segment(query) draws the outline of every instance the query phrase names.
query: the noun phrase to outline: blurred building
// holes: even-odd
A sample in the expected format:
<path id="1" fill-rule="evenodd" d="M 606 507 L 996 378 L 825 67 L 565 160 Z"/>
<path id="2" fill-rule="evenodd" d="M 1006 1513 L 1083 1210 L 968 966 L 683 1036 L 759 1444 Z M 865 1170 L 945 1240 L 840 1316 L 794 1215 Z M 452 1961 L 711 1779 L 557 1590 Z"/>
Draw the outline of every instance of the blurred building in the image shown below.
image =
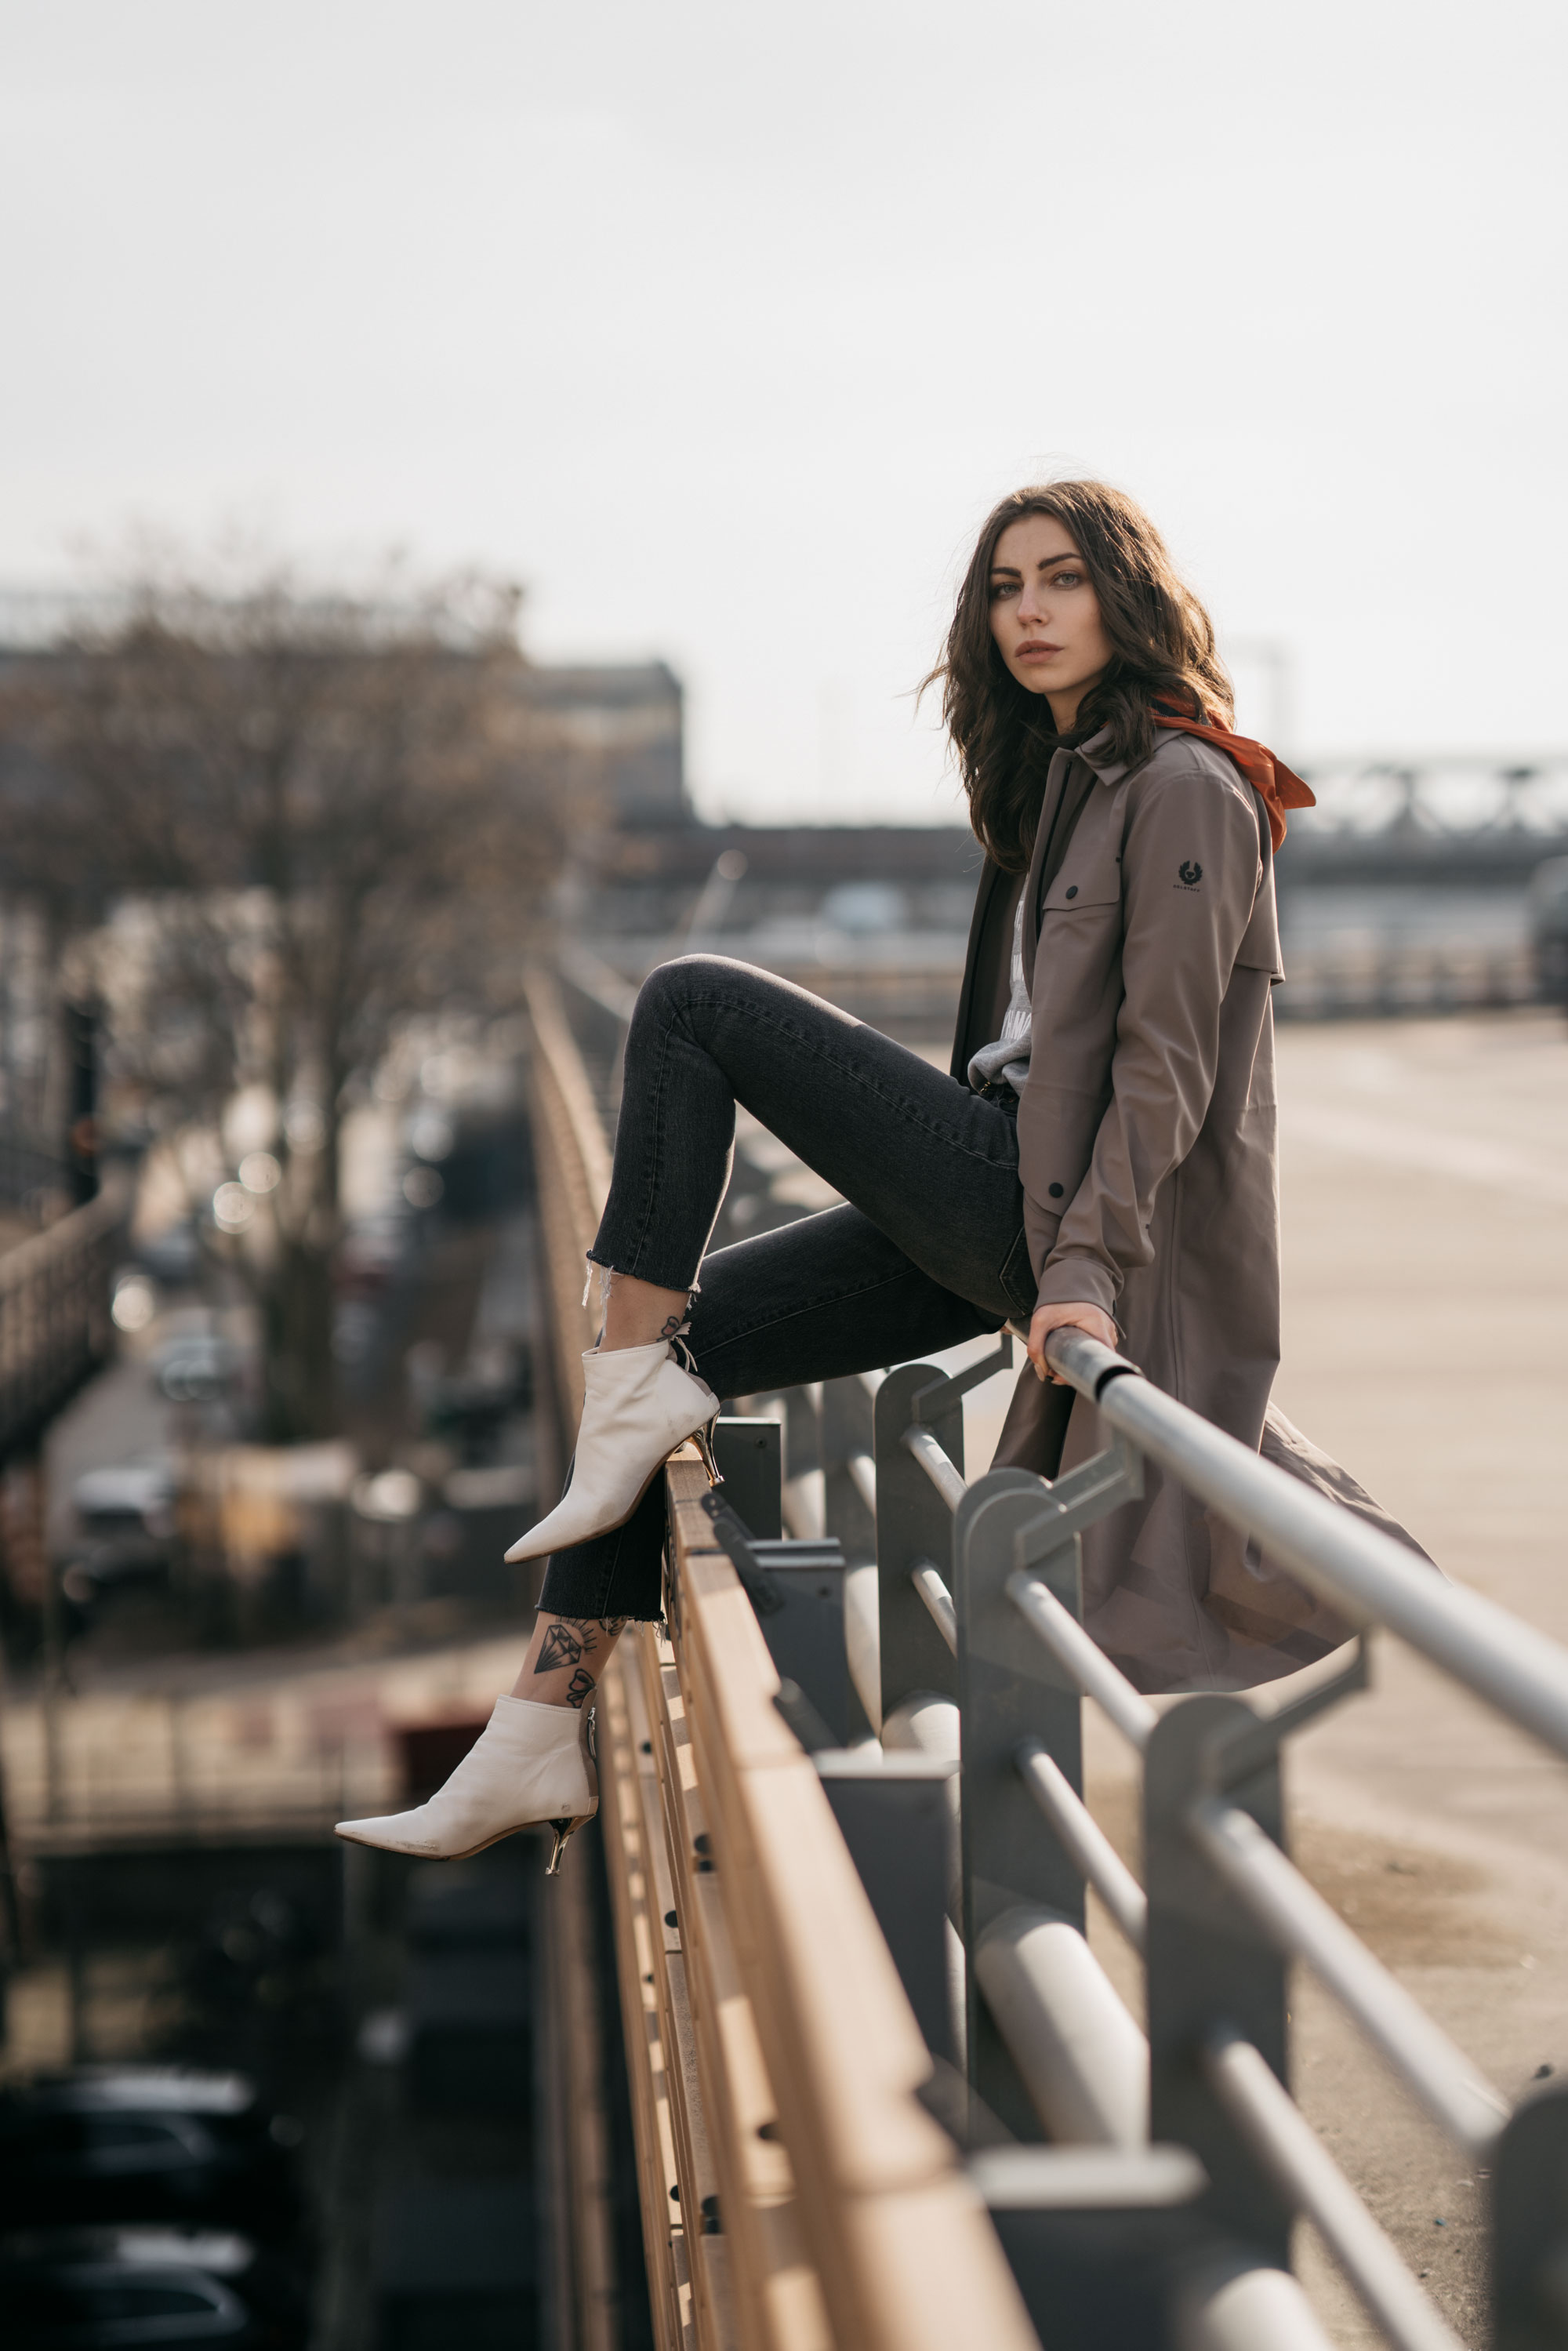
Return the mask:
<path id="1" fill-rule="evenodd" d="M 521 687 L 531 705 L 549 715 L 571 747 L 586 754 L 599 770 L 606 821 L 614 828 L 633 831 L 692 826 L 695 820 L 687 793 L 684 762 L 684 694 L 679 681 L 665 663 L 637 664 L 530 665 L 521 675 Z"/>

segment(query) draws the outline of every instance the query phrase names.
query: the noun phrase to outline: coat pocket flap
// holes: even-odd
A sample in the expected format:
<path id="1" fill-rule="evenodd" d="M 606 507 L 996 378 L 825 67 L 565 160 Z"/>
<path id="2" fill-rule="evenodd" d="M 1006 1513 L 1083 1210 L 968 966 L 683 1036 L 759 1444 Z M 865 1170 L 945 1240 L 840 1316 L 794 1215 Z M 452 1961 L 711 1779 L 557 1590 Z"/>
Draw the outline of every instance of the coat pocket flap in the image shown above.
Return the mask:
<path id="1" fill-rule="evenodd" d="M 1074 859 L 1071 851 L 1042 901 L 1042 912 L 1066 912 L 1118 904 L 1122 897 L 1122 869 L 1118 861 Z"/>

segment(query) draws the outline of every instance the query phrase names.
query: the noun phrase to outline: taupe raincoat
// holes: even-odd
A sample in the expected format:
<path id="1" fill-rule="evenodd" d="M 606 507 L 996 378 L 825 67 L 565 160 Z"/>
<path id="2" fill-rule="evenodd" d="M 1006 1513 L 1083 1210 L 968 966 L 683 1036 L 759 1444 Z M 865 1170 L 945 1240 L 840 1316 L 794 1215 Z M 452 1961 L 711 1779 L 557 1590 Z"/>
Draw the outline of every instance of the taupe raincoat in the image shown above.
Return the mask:
<path id="1" fill-rule="evenodd" d="M 1132 772 L 1110 761 L 1105 735 L 1052 758 L 1024 902 L 1023 950 L 1032 1004 L 1032 1050 L 1017 1120 L 1026 1227 L 1040 1302 L 1092 1301 L 1114 1318 L 1124 1351 L 1153 1382 L 1239 1439 L 1408 1541 L 1363 1490 L 1270 1405 L 1280 1352 L 1280 1254 L 1271 987 L 1282 977 L 1269 816 L 1263 801 L 1220 749 L 1188 734 L 1159 734 L 1152 757 Z M 1100 1646 L 1145 1690 L 1252 1686 L 1311 1664 L 1347 1636 L 1343 1623 L 1149 1464 L 1145 1492 L 1083 1536 L 1085 1624 Z M 963 1078 L 970 1052 L 999 1033 L 1018 879 L 987 863 L 977 901 L 953 1069 Z M 995 1463 L 1065 1471 L 1107 1442 L 1093 1406 L 1024 1369 Z"/>

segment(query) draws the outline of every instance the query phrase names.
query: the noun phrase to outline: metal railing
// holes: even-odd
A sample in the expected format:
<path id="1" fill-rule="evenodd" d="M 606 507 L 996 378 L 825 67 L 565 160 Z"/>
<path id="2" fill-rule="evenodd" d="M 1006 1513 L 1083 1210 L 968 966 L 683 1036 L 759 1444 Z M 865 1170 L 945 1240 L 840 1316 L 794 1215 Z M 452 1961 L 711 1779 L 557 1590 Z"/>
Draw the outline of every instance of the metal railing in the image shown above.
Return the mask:
<path id="1" fill-rule="evenodd" d="M 114 1338 L 110 1318 L 110 1278 L 122 1241 L 130 1204 L 123 1189 L 114 1186 L 36 1236 L 0 1255 L 0 1458 L 11 1458 L 35 1446 L 45 1426 L 109 1353 Z"/>
<path id="2" fill-rule="evenodd" d="M 25 1134 L 0 1124 L 0 1200 L 32 1213 L 69 1197 L 73 1174 L 63 1159 Z"/>
<path id="3" fill-rule="evenodd" d="M 789 1609 L 754 1614 L 744 1580 L 696 1530 L 695 1496 L 673 1478 L 671 1649 L 643 1634 L 637 1700 L 648 1737 L 630 1886 L 662 1837 L 670 1951 L 689 1966 L 720 1877 L 727 1939 L 710 1959 L 749 2001 L 747 2033 L 775 2036 L 764 2070 L 799 2062 L 769 2020 L 773 2002 L 858 2001 L 809 1881 L 837 1834 L 852 1856 L 933 2067 L 922 2095 L 956 2141 L 1042 2343 L 1172 2346 L 1182 2351 L 1321 2351 L 1327 2338 L 1288 2269 L 1292 2220 L 1309 2218 L 1382 2335 L 1401 2351 L 1456 2351 L 1458 2338 L 1290 2096 L 1287 1968 L 1302 1963 L 1468 2160 L 1489 2174 L 1492 2337 L 1502 2351 L 1568 2345 L 1568 2089 L 1548 2083 L 1512 2110 L 1287 1857 L 1279 1756 L 1289 1736 L 1365 1685 L 1367 1635 L 1383 1627 L 1568 1758 L 1568 1653 L 1207 1425 L 1080 1332 L 1051 1341 L 1052 1367 L 1097 1405 L 1108 1449 L 1052 1484 L 1017 1469 L 965 1479 L 963 1397 L 1011 1360 L 1011 1341 L 955 1377 L 926 1363 L 744 1402 L 743 1412 L 779 1423 L 778 1513 L 827 1609 L 839 1645 L 801 1643 Z M 1360 1628 L 1352 1644 L 1271 1699 L 1211 1691 L 1151 1704 L 1092 1641 L 1082 1624 L 1080 1534 L 1138 1491 L 1152 1461 Z M 720 1788 L 727 1772 L 782 1752 L 758 1726 L 767 1653 L 790 1660 L 779 1707 L 813 1759 L 827 1806 L 806 1806 L 793 1830 L 800 1914 L 755 1907 L 759 1880 Z M 739 2045 L 704 2041 L 726 1998 L 717 1976 L 705 1996 L 646 2026 L 667 2099 L 729 2117 Z M 1142 1765 L 1144 1883 L 1136 1880 L 1083 1802 L 1082 1703 L 1091 1699 Z M 1088 1948 L 1087 1887 L 1144 1966 L 1147 2032 L 1138 2026 Z M 778 2099 L 779 2131 L 799 2180 L 852 2117 L 852 2091 L 834 2124 Z M 822 2302 L 824 2341 L 921 2340 L 918 2333 L 866 2335 L 864 2272 L 855 2304 Z M 824 2208 L 799 2202 L 797 2247 L 821 2283 L 833 2263 L 812 2239 Z M 633 1949 L 646 1977 L 649 1926 L 624 1910 L 623 2003 Z M 845 1652 L 862 1721 L 837 1733 Z M 682 2132 L 648 2105 L 644 2130 L 678 2158 Z M 792 1555 L 789 1541 L 751 1554 L 778 1586 Z M 644 2206 L 652 2256 L 667 2214 L 651 2188 Z M 706 2173 L 695 2125 L 682 2199 Z M 700 1619 L 716 1645 L 699 1676 L 692 1646 Z M 728 1697 L 729 1659 L 745 1657 L 744 1699 Z M 737 2340 L 792 2340 L 741 2325 Z"/>
<path id="4" fill-rule="evenodd" d="M 1568 1757 L 1568 1653 L 1216 1430 L 1095 1342 L 1065 1331 L 1049 1347 L 1052 1367 L 1097 1405 L 1110 1447 L 1052 1486 L 1018 1470 L 963 1481 L 961 1391 L 1000 1365 L 991 1357 L 950 1383 L 929 1365 L 903 1365 L 877 1386 L 874 1443 L 883 1742 L 960 1753 L 960 1863 L 952 1896 L 967 1960 L 961 2040 L 979 2110 L 1020 2139 L 1141 2150 L 1148 2137 L 1197 2158 L 1184 2229 L 1174 2229 L 1166 2185 L 1105 2168 L 1094 2196 L 1041 2168 L 1035 2188 L 988 2156 L 972 2168 L 1007 2192 L 1004 2235 L 1043 2335 L 1065 2208 L 1122 2215 L 1100 2241 L 1132 2260 L 1159 2189 L 1175 2300 L 1195 2259 L 1225 2242 L 1283 2270 L 1292 2217 L 1309 2217 L 1385 2339 L 1410 2351 L 1454 2351 L 1457 2338 L 1287 2095 L 1286 1964 L 1304 1963 L 1444 2133 L 1490 2176 L 1494 2337 L 1500 2345 L 1568 2343 L 1568 2308 L 1552 2283 L 1568 2254 L 1568 2090 L 1547 2086 L 1513 2110 L 1299 1873 L 1285 1855 L 1278 1762 L 1284 1740 L 1365 1683 L 1366 1630 L 1384 1626 L 1559 1754 Z M 1153 1706 L 1090 1639 L 1081 1622 L 1079 1538 L 1085 1526 L 1141 1491 L 1143 1461 L 1153 1461 L 1362 1628 L 1348 1653 L 1301 1677 L 1284 1704 L 1214 1692 Z M 1083 1802 L 1080 1717 L 1087 1697 L 1143 1761 L 1145 1885 L 1139 1886 Z M 1083 1941 L 1086 1885 L 1145 1967 L 1148 2036 L 1138 2032 Z M 1272 2285 L 1266 2329 L 1225 2339 L 1278 2344 L 1320 2340 L 1310 2312 Z M 1187 2308 L 1185 2339 L 1207 2340 L 1205 2318 Z M 1031 2263 L 1030 2231 L 1055 2252 Z M 1097 2291 L 1118 2292 L 1112 2261 Z"/>
<path id="5" fill-rule="evenodd" d="M 928 2049 L 833 1815 L 829 1786 L 774 1707 L 779 1679 L 747 1595 L 697 1503 L 706 1483 L 695 1459 L 668 1471 L 671 1535 L 668 1628 L 640 1625 L 617 1648 L 599 1698 L 600 1824 L 611 1898 L 650 2303 L 659 2351 L 1039 2351 L 1019 2290 L 954 2146 L 918 2102 Z M 609 1171 L 591 1083 L 551 975 L 530 980 L 532 1117 L 555 1376 L 564 1417 L 575 1421 L 589 1320 L 580 1302 L 581 1270 Z M 587 2162 L 563 2184 L 563 2207 L 580 2217 L 600 2205 L 603 2169 Z M 569 1917 L 583 1861 L 575 1839 L 549 1908 Z"/>

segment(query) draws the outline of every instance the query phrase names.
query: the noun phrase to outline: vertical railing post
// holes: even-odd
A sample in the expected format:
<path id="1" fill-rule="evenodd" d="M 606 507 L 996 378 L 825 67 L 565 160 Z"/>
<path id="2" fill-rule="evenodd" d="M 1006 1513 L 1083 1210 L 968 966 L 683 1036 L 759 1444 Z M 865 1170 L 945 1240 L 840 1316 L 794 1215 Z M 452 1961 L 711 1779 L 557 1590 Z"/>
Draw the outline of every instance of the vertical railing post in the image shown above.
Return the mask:
<path id="1" fill-rule="evenodd" d="M 874 1442 L 873 1396 L 858 1374 L 823 1382 L 819 1419 L 821 1464 L 824 1479 L 824 1532 L 841 1542 L 846 1560 L 852 1566 L 875 1558 L 875 1520 L 856 1485 L 848 1465 L 857 1456 L 872 1456 Z"/>
<path id="2" fill-rule="evenodd" d="M 753 1537 L 775 1541 L 782 1536 L 782 1426 L 778 1419 L 725 1415 L 717 1420 L 714 1438 L 715 1458 L 724 1482 L 724 1496 Z"/>
<path id="3" fill-rule="evenodd" d="M 1290 2212 L 1254 2157 L 1239 2139 L 1201 2070 L 1202 2048 L 1218 2026 L 1232 2027 L 1256 2047 L 1287 2087 L 1286 1962 L 1202 1855 L 1186 1831 L 1186 1815 L 1195 1804 L 1215 1792 L 1216 1756 L 1228 1738 L 1256 1725 L 1258 1715 L 1239 1695 L 1194 1694 L 1163 1714 L 1144 1754 L 1145 1883 L 1148 1899 L 1147 2017 L 1151 2058 L 1151 2136 L 1193 2148 L 1212 2183 L 1204 2209 L 1222 2228 L 1260 2250 L 1265 2260 L 1289 2267 Z M 1277 1844 L 1285 1844 L 1278 1759 L 1272 1756 L 1247 1777 L 1225 1786 L 1227 1799 L 1251 1815 Z"/>
<path id="4" fill-rule="evenodd" d="M 777 1400 L 784 1420 L 783 1512 L 786 1531 L 796 1539 L 817 1540 L 825 1533 L 819 1390 L 799 1386 L 779 1393 Z"/>
<path id="5" fill-rule="evenodd" d="M 1030 1735 L 1043 1741 L 1076 1791 L 1082 1788 L 1080 1698 L 1051 1657 L 1032 1639 L 1005 1595 L 1019 1533 L 1040 1516 L 1042 1480 L 1028 1471 L 1002 1469 L 977 1480 L 962 1499 L 952 1528 L 952 1587 L 958 1626 L 957 1685 L 961 1723 L 960 1836 L 964 1948 L 969 1955 L 967 2042 L 970 2084 L 988 2106 L 1022 2139 L 1039 2139 L 1042 2129 L 1021 2077 L 977 1991 L 972 1960 L 987 1927 L 1019 1904 L 1047 1907 L 1082 1930 L 1085 1913 L 1082 1879 L 1041 1820 L 1016 1769 L 1018 1748 Z M 1062 1547 L 1030 1564 L 1066 1606 L 1080 1614 L 1078 1537 L 1070 1531 Z"/>
<path id="6" fill-rule="evenodd" d="M 841 1752 L 816 1757 L 820 1775 L 931 2053 L 954 2064 L 960 2059 L 949 1985 L 946 1907 L 949 1876 L 950 1781 L 957 1767 L 951 1760 L 913 1753 L 862 1755 Z"/>
<path id="7" fill-rule="evenodd" d="M 911 1565 L 924 1558 L 944 1567 L 951 1556 L 951 1522 L 947 1506 L 903 1443 L 916 1394 L 925 1392 L 921 1421 L 961 1474 L 964 1462 L 962 1393 L 954 1394 L 944 1410 L 942 1374 L 931 1364 L 909 1364 L 894 1370 L 877 1391 L 873 1413 L 877 1502 L 877 1542 L 883 1720 L 917 1691 L 956 1698 L 956 1664 L 910 1579 Z"/>
<path id="8" fill-rule="evenodd" d="M 1568 2304 L 1563 2286 L 1568 2273 L 1568 2086 L 1555 2085 L 1523 2100 L 1507 2124 L 1494 2154 L 1490 2184 L 1492 2249 L 1491 2275 L 1493 2351 L 1562 2351 L 1568 2343 Z"/>

